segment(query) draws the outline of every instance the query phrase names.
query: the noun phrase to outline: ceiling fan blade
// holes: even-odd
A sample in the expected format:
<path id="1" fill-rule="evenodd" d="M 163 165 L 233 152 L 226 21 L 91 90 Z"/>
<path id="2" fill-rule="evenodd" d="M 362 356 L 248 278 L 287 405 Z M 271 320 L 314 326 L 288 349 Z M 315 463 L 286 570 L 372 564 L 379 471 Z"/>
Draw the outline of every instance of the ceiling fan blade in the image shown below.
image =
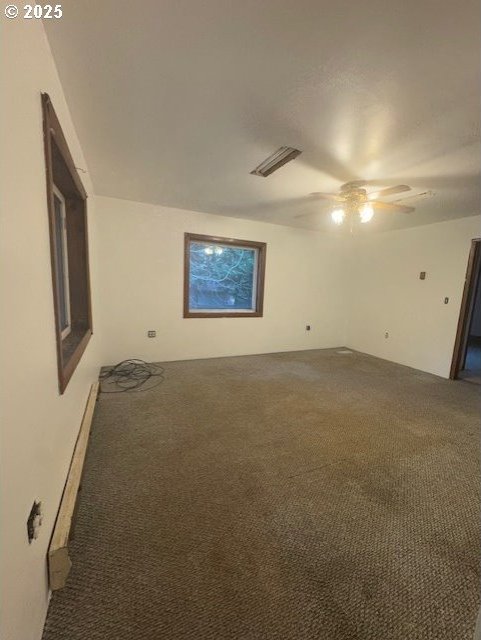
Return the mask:
<path id="1" fill-rule="evenodd" d="M 335 194 L 324 193 L 320 192 L 315 192 L 310 194 L 311 196 L 316 197 L 320 199 L 333 200 L 331 201 L 341 202 L 345 202 L 345 198 Z"/>
<path id="2" fill-rule="evenodd" d="M 361 188 L 368 184 L 367 183 L 367 182 L 363 180 L 356 180 L 345 183 L 340 188 L 341 193 L 342 192 L 349 191 L 349 190 L 354 189 Z"/>
<path id="3" fill-rule="evenodd" d="M 391 187 L 385 188 L 379 191 L 373 192 L 367 195 L 370 198 L 376 199 L 378 198 L 396 194 L 412 190 L 411 187 L 407 185 L 398 185 Z"/>
<path id="4" fill-rule="evenodd" d="M 435 192 L 433 190 L 430 190 L 422 192 L 418 193 L 415 193 L 409 196 L 405 196 L 394 200 L 390 202 L 393 204 L 403 203 L 407 200 L 415 200 L 413 199 L 419 200 L 426 199 L 435 196 Z"/>
<path id="5" fill-rule="evenodd" d="M 318 211 L 316 212 L 310 212 L 302 214 L 295 215 L 294 218 L 295 219 L 299 219 L 307 217 L 310 217 L 315 215 L 319 215 L 320 212 Z"/>
<path id="6" fill-rule="evenodd" d="M 413 212 L 416 208 L 397 204 L 387 203 L 379 201 L 374 200 L 369 202 L 374 208 L 382 211 L 386 211 L 396 213 L 396 212 L 405 213 L 409 213 Z"/>
<path id="7" fill-rule="evenodd" d="M 297 219 L 311 217 L 316 216 L 323 217 L 326 213 L 330 211 L 330 209 L 324 210 L 320 209 L 318 210 L 312 210 L 301 213 L 294 216 L 294 219 Z"/>

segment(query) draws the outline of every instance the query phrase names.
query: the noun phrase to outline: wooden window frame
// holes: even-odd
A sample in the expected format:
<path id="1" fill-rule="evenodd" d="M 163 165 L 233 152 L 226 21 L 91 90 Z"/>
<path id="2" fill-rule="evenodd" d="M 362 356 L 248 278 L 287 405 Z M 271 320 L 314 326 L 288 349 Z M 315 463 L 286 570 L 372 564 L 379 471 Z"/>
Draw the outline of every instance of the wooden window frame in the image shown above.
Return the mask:
<path id="1" fill-rule="evenodd" d="M 63 394 L 85 350 L 93 332 L 88 251 L 87 195 L 77 171 L 60 124 L 48 94 L 43 93 L 41 97 L 43 118 L 47 202 L 49 225 L 52 279 L 59 391 Z M 68 293 L 69 297 L 70 327 L 68 334 L 62 331 L 59 308 L 60 301 L 57 277 L 58 251 L 55 224 L 54 191 L 59 190 L 64 200 L 67 225 Z"/>
<path id="2" fill-rule="evenodd" d="M 188 233 L 184 233 L 184 283 L 183 318 L 232 318 L 263 317 L 264 288 L 265 278 L 266 253 L 267 247 L 266 243 L 213 236 Z M 200 242 L 232 246 L 257 250 L 257 262 L 255 308 L 252 312 L 246 311 L 237 312 L 224 310 L 214 311 L 191 311 L 189 303 L 190 252 L 190 244 L 193 242 Z"/>
<path id="3" fill-rule="evenodd" d="M 460 371 L 462 371 L 465 363 L 470 326 L 475 302 L 475 296 L 478 282 L 479 272 L 479 265 L 481 261 L 481 238 L 472 238 L 466 273 L 455 341 L 452 361 L 450 371 L 449 378 L 454 380 L 458 378 Z"/>

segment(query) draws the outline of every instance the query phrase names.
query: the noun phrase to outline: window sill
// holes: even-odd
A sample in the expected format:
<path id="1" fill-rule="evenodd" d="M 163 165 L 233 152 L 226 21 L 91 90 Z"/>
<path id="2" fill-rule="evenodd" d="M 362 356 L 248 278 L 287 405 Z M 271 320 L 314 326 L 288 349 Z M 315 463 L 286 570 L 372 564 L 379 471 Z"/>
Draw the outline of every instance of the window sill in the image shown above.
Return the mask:
<path id="1" fill-rule="evenodd" d="M 263 316 L 263 313 L 258 311 L 249 312 L 245 311 L 239 312 L 231 312 L 227 311 L 223 312 L 200 312 L 186 311 L 184 314 L 184 318 L 239 318 L 256 317 L 258 318 Z"/>
<path id="2" fill-rule="evenodd" d="M 61 359 L 62 365 L 59 369 L 59 386 L 60 394 L 63 394 L 82 356 L 92 335 L 92 330 L 88 328 L 83 330 L 74 330 L 62 341 L 61 348 Z"/>

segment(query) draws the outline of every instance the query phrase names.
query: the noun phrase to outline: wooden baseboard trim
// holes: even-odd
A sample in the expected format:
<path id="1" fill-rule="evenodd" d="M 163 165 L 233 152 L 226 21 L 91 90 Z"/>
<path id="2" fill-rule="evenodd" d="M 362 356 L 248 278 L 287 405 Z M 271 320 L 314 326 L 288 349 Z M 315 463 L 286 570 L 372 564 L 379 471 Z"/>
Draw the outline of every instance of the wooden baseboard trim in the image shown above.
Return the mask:
<path id="1" fill-rule="evenodd" d="M 58 513 L 48 552 L 48 562 L 49 582 L 51 590 L 57 590 L 64 587 L 72 564 L 69 556 L 68 545 L 71 534 L 72 524 L 82 473 L 95 406 L 100 384 L 95 382 L 91 387 L 71 462 Z"/>

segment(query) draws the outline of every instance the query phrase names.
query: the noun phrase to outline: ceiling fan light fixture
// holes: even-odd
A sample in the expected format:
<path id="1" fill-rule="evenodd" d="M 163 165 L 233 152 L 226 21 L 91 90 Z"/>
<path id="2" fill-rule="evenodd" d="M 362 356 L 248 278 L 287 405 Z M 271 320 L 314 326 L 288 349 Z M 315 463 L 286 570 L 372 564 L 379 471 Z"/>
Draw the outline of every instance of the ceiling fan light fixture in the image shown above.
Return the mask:
<path id="1" fill-rule="evenodd" d="M 332 219 L 335 224 L 340 225 L 342 224 L 345 218 L 345 213 L 344 209 L 340 208 L 337 208 L 332 211 L 331 216 Z"/>
<path id="2" fill-rule="evenodd" d="M 373 218 L 374 214 L 374 210 L 371 204 L 367 203 L 365 203 L 360 207 L 359 212 L 360 219 L 361 223 L 366 223 L 368 222 Z"/>

